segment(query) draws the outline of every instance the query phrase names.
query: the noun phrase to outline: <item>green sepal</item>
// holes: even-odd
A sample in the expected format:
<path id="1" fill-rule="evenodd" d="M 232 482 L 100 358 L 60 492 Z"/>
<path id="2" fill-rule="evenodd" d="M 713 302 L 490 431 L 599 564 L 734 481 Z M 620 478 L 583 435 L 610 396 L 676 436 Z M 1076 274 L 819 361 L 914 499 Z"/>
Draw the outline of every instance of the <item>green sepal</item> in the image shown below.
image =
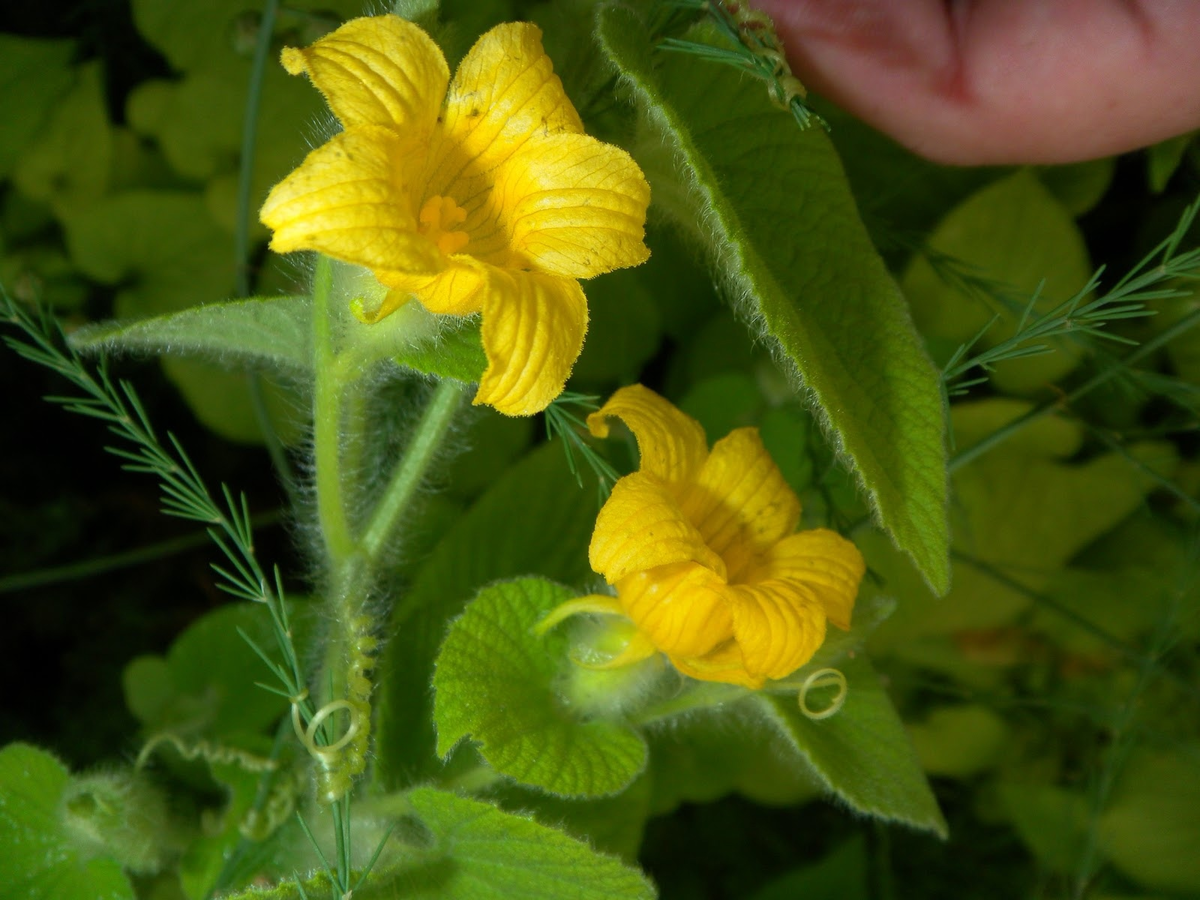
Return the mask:
<path id="1" fill-rule="evenodd" d="M 305 372 L 312 369 L 311 334 L 311 300 L 306 295 L 258 297 L 214 303 L 156 316 L 128 321 L 114 320 L 89 325 L 70 333 L 70 344 L 85 353 L 132 351 L 203 358 L 225 363 L 234 362 L 250 366 Z"/>
<path id="2" fill-rule="evenodd" d="M 70 773 L 55 757 L 27 744 L 13 743 L 0 750 L 0 897 L 4 900 L 133 900 L 133 890 L 119 863 L 108 854 L 98 855 L 94 846 L 83 846 L 69 833 L 60 807 L 71 782 Z"/>
<path id="3" fill-rule="evenodd" d="M 577 596 L 577 592 L 542 579 L 528 578 L 492 585 L 482 590 L 452 624 L 437 659 L 433 683 L 435 690 L 434 717 L 438 734 L 437 752 L 444 757 L 467 735 L 479 743 L 482 756 L 497 772 L 563 797 L 609 796 L 624 790 L 646 766 L 647 747 L 641 736 L 629 726 L 600 718 L 586 720 L 566 704 L 554 688 L 564 666 L 571 666 L 568 629 L 555 629 L 541 636 L 533 632 L 538 622 L 555 607 Z"/>
<path id="4" fill-rule="evenodd" d="M 938 376 L 925 353 L 901 295 L 864 229 L 837 155 L 821 128 L 798 129 L 794 119 L 771 105 L 761 84 L 735 70 L 683 54 L 653 53 L 645 25 L 630 8 L 610 4 L 599 12 L 600 38 L 605 51 L 627 81 L 652 131 L 635 151 L 654 188 L 655 202 L 702 242 L 750 320 L 761 321 L 805 386 L 861 481 L 884 528 L 913 559 L 935 590 L 945 592 L 949 582 L 945 424 Z M 711 40 L 710 30 L 690 32 L 689 39 Z M 678 185 L 680 167 L 690 183 Z"/>
<path id="5" fill-rule="evenodd" d="M 813 720 L 802 714 L 795 697 L 759 695 L 759 704 L 770 719 L 793 745 L 825 787 L 855 811 L 881 819 L 898 822 L 945 837 L 948 829 L 899 716 L 868 660 L 862 654 L 842 660 L 838 665 L 848 684 L 844 706 L 835 714 L 823 720 Z"/>
<path id="6" fill-rule="evenodd" d="M 478 382 L 487 366 L 478 317 L 459 318 L 431 313 L 414 297 L 377 321 L 368 322 L 358 318 L 367 310 L 378 309 L 385 301 L 389 292 L 368 269 L 331 259 L 330 313 L 332 317 L 337 355 L 349 372 L 366 371 L 379 362 L 387 360 L 426 375 L 469 383 Z"/>

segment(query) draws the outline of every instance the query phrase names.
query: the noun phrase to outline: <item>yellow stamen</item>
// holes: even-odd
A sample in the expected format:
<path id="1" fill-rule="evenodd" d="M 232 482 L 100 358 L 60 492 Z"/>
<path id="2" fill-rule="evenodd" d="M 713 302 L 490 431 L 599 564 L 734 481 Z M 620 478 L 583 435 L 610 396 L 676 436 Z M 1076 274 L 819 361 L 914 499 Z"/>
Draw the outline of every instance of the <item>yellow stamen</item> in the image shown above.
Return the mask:
<path id="1" fill-rule="evenodd" d="M 457 253 L 464 249 L 469 242 L 469 236 L 465 231 L 454 230 L 454 226 L 461 225 L 467 219 L 467 213 L 449 197 L 436 195 L 429 198 L 420 209 L 418 231 L 435 243 L 440 251 L 447 256 Z"/>

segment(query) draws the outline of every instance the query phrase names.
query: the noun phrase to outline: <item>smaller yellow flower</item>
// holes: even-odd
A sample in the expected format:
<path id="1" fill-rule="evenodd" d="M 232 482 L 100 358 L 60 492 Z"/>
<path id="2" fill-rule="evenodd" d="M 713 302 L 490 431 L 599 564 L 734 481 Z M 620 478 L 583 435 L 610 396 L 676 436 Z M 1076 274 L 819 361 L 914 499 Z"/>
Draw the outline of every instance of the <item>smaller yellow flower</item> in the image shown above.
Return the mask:
<path id="1" fill-rule="evenodd" d="M 865 564 L 854 544 L 827 528 L 796 532 L 801 505 L 762 444 L 756 428 L 737 429 L 708 449 L 702 426 L 646 387 L 636 385 L 619 390 L 587 421 L 594 436 L 606 437 L 609 417 L 621 418 L 638 439 L 641 469 L 619 480 L 598 516 L 589 551 L 591 566 L 617 589 L 617 597 L 585 597 L 550 617 L 556 622 L 572 612 L 620 612 L 632 620 L 640 635 L 618 662 L 625 663 L 661 650 L 679 671 L 694 678 L 760 688 L 765 680 L 785 677 L 809 661 L 824 640 L 827 622 L 847 630 Z"/>
<path id="2" fill-rule="evenodd" d="M 278 253 L 309 249 L 369 269 L 389 291 L 379 308 L 357 311 L 365 321 L 378 321 L 414 297 L 433 313 L 460 316 L 482 313 L 482 339 L 488 360 L 475 400 L 514 416 L 538 412 L 559 394 L 583 345 L 588 316 L 580 280 L 645 261 L 644 226 L 650 187 L 628 153 L 589 137 L 541 45 L 541 31 L 527 22 L 501 25 L 484 34 L 464 58 L 452 80 L 443 53 L 422 29 L 395 15 L 352 19 L 305 50 L 286 48 L 281 60 L 291 74 L 307 73 L 344 128 L 271 191 L 259 216 L 274 232 L 271 245 Z"/>

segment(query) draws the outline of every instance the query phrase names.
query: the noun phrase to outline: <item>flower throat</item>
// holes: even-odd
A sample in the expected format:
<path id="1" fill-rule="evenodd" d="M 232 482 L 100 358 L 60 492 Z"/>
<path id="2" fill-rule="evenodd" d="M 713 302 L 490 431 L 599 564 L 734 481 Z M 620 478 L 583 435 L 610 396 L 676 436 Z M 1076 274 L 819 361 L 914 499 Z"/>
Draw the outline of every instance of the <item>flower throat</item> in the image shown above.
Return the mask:
<path id="1" fill-rule="evenodd" d="M 464 231 L 455 229 L 456 225 L 461 225 L 467 219 L 467 213 L 449 197 L 436 195 L 429 198 L 420 209 L 418 232 L 427 237 L 436 244 L 440 252 L 448 256 L 462 251 L 470 241 L 469 235 Z"/>

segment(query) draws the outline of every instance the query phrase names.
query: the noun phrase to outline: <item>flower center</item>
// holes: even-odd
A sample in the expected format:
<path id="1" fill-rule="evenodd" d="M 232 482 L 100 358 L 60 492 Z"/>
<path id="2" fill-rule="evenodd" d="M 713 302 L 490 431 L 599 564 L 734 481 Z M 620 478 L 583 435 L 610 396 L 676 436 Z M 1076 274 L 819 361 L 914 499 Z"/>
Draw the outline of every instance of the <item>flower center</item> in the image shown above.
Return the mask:
<path id="1" fill-rule="evenodd" d="M 418 232 L 432 240 L 443 254 L 450 255 L 461 251 L 470 241 L 469 235 L 465 232 L 454 227 L 466 221 L 467 213 L 449 197 L 436 195 L 429 198 L 420 209 Z"/>

